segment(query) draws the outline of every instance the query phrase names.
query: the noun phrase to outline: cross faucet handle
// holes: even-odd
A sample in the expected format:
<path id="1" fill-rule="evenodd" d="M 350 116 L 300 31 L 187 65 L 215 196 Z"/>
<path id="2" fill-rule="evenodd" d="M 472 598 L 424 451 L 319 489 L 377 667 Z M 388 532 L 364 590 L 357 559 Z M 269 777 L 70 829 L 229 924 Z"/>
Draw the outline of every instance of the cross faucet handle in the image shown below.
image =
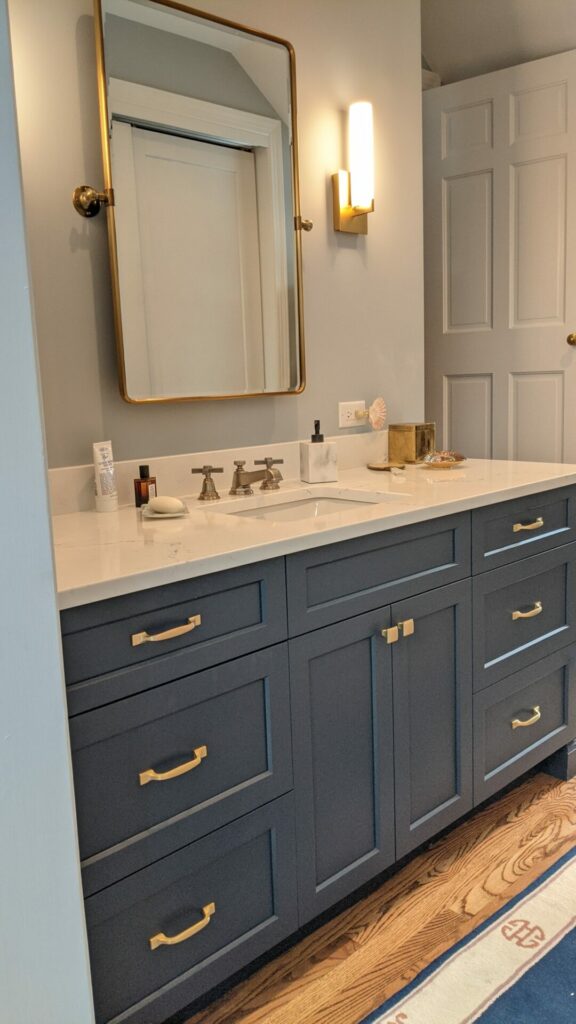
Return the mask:
<path id="1" fill-rule="evenodd" d="M 212 473 L 223 473 L 223 467 L 215 467 L 211 465 L 205 465 L 202 467 L 196 467 L 191 470 L 192 474 L 203 474 L 204 478 L 200 494 L 199 493 L 198 500 L 204 501 L 219 500 L 220 497 L 213 482 L 212 477 Z"/>
<path id="2" fill-rule="evenodd" d="M 280 464 L 284 464 L 284 459 L 276 459 L 269 457 L 267 457 L 261 460 L 255 460 L 254 463 L 256 465 L 265 465 L 269 470 L 274 465 Z"/>

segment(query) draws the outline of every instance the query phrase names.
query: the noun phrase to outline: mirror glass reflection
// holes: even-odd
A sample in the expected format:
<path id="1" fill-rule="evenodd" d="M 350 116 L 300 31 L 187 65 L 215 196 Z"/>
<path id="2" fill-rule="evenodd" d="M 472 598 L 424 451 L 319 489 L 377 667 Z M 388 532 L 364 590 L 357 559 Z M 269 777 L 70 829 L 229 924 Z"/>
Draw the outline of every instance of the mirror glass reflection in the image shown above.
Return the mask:
<path id="1" fill-rule="evenodd" d="M 115 191 L 108 213 L 122 395 L 129 401 L 162 401 L 242 396 L 300 391 L 304 384 L 300 247 L 294 103 L 293 54 L 287 43 L 155 0 L 100 0 L 100 92 L 106 185 Z"/>

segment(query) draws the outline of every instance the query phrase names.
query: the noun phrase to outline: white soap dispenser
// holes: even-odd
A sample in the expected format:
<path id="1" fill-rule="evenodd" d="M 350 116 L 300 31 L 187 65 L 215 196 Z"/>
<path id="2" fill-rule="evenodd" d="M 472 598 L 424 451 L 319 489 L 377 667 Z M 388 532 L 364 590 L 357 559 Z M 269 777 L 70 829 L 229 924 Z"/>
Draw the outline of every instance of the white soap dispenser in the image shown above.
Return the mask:
<path id="1" fill-rule="evenodd" d="M 314 420 L 314 433 L 309 441 L 300 443 L 300 477 L 302 481 L 312 483 L 334 482 L 338 480 L 337 461 L 337 447 L 335 442 L 324 442 L 324 436 L 320 432 L 320 420 Z"/>

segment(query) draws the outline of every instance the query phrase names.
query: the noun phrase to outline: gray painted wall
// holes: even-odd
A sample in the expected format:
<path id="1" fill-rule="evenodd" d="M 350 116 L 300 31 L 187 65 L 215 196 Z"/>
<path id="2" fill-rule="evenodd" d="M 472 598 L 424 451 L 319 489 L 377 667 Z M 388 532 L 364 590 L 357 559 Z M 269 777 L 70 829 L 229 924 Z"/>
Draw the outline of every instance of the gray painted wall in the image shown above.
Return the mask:
<path id="1" fill-rule="evenodd" d="M 295 439 L 310 434 L 313 419 L 320 417 L 326 434 L 337 431 L 337 401 L 385 395 L 392 420 L 423 417 L 423 365 L 420 40 L 419 0 L 290 0 L 205 0 L 203 8 L 290 40 L 296 50 L 302 213 L 316 223 L 312 233 L 303 237 L 304 289 L 308 386 L 302 395 L 147 407 L 126 405 L 118 392 L 104 217 L 83 221 L 73 210 L 69 196 L 76 185 L 87 182 L 100 186 L 101 176 L 91 0 L 10 0 L 30 258 L 34 288 L 48 449 L 51 467 L 89 462 L 93 440 L 112 438 L 116 457 L 125 459 Z M 367 238 L 336 235 L 331 226 L 330 174 L 344 164 L 344 109 L 359 97 L 373 100 L 375 111 L 377 196 Z"/>
<path id="2" fill-rule="evenodd" d="M 0 330 L 3 392 L 0 407 L 0 433 L 5 440 L 1 463 L 14 499 L 3 510 L 2 585 L 0 592 L 0 620 L 2 624 L 0 655 L 0 1019 L 7 1024 L 90 1024 L 93 1018 L 76 837 L 67 720 L 54 583 L 41 412 L 25 241 L 5 0 L 0 0 L 0 285 Z"/>

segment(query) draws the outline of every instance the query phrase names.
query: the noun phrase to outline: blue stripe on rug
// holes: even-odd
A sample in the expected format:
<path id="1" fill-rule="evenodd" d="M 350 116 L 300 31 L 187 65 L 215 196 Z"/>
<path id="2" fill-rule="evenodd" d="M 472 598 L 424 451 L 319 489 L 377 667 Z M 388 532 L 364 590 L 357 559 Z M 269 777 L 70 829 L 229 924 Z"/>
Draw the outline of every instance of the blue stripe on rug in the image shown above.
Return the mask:
<path id="1" fill-rule="evenodd" d="M 522 984 L 515 984 L 477 1019 L 482 1024 L 576 1024 L 576 933 L 573 929 L 546 955 L 533 966 L 521 979 Z M 436 971 L 447 960 L 494 924 L 498 919 L 507 915 L 513 907 L 552 876 L 565 864 L 576 856 L 576 846 L 565 854 L 533 882 L 462 939 L 434 960 L 407 985 L 357 1024 L 384 1024 L 381 1017 L 386 1014 L 394 1014 L 394 1008 Z M 556 966 L 559 973 L 558 977 L 555 970 L 552 984 L 543 979 Z M 432 1019 L 429 1024 L 443 1024 Z M 538 973 L 533 982 L 534 971 Z M 539 987 L 538 999 L 536 993 Z"/>

